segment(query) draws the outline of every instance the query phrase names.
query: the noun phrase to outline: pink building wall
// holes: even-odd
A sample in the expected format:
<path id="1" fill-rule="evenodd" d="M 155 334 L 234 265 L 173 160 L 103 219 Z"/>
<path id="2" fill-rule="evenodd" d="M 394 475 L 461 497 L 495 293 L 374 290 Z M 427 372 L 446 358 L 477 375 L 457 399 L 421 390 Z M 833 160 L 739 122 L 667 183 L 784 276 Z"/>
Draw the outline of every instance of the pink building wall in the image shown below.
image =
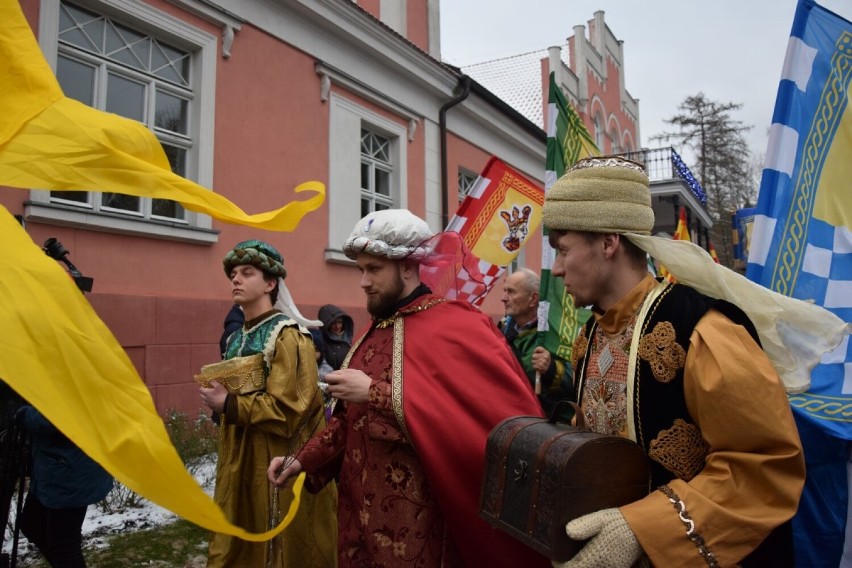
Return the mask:
<path id="1" fill-rule="evenodd" d="M 428 24 L 428 0 L 407 0 L 406 4 L 407 8 L 407 38 L 425 52 L 429 53 Z"/>
<path id="2" fill-rule="evenodd" d="M 173 408 L 194 415 L 201 407 L 197 386 L 191 377 L 202 365 L 219 360 L 219 340 L 225 315 L 231 305 L 229 284 L 220 261 L 235 243 L 252 237 L 266 240 L 282 251 L 288 271 L 287 284 L 302 312 L 312 318 L 323 303 L 336 303 L 352 315 L 358 330 L 369 323 L 357 268 L 324 260 L 324 251 L 330 244 L 328 204 L 307 215 L 293 234 L 261 231 L 213 220 L 212 228 L 220 233 L 215 244 L 188 243 L 28 221 L 26 229 L 39 246 L 49 237 L 58 238 L 70 252 L 69 258 L 87 276 L 94 278 L 94 286 L 87 298 L 121 344 L 145 382 L 160 413 Z M 212 188 L 251 214 L 275 209 L 294 198 L 293 188 L 308 179 L 329 183 L 329 107 L 320 98 L 314 58 L 245 22 L 239 31 L 230 58 L 217 56 L 214 164 Z M 407 146 L 408 207 L 417 215 L 425 215 L 426 191 L 425 139 L 422 128 Z M 451 172 L 463 165 L 477 171 L 489 157 L 486 152 L 450 135 L 448 152 Z M 425 50 L 428 42 L 426 0 L 408 2 L 407 16 L 410 39 Z M 150 4 L 218 37 L 222 29 L 163 0 L 150 0 Z M 333 92 L 405 127 L 407 121 L 334 84 Z M 0 187 L 0 203 L 13 213 L 23 213 L 28 191 Z M 38 30 L 39 0 L 21 0 L 29 25 Z M 484 310 L 496 319 L 504 313 L 497 291 L 487 301 Z M 358 3 L 377 16 L 379 1 Z M 454 211 L 458 201 L 451 190 L 449 211 Z M 341 188 L 326 187 L 330 197 Z"/>
<path id="3" fill-rule="evenodd" d="M 623 97 L 629 96 L 621 90 L 623 67 L 607 53 L 602 54 L 606 71 L 606 78 L 602 82 L 599 75 L 594 72 L 589 61 L 577 61 L 577 43 L 582 40 L 573 35 L 568 38 L 569 54 L 569 67 L 574 73 L 583 72 L 585 81 L 588 86 L 586 93 L 575 93 L 579 98 L 585 99 L 586 104 L 575 108 L 592 137 L 595 138 L 594 115 L 600 113 L 602 125 L 608 135 L 616 125 L 619 138 L 619 152 L 634 151 L 641 148 L 635 119 L 624 111 Z M 597 30 L 596 19 L 588 21 L 588 37 L 581 38 L 585 44 L 583 50 L 595 50 L 593 38 L 599 33 L 604 34 L 611 33 L 605 24 L 601 30 Z M 615 151 L 613 140 L 608 136 L 604 136 L 604 147 L 600 149 L 602 153 L 609 154 Z M 543 84 L 547 85 L 547 79 L 545 75 Z M 630 143 L 629 149 L 625 147 L 625 143 Z"/>

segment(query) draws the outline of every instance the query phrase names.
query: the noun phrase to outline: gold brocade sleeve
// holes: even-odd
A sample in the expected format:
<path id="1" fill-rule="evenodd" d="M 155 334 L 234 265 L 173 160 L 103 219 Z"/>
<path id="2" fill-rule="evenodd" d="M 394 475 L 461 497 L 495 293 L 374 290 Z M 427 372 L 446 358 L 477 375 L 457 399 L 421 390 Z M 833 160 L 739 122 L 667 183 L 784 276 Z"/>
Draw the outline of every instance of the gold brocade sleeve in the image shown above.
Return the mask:
<path id="1" fill-rule="evenodd" d="M 318 387 L 318 374 L 313 343 L 295 327 L 284 327 L 279 334 L 266 383 L 266 390 L 243 395 L 234 396 L 236 411 L 236 425 L 251 425 L 263 431 L 289 439 L 299 432 L 299 439 L 305 440 L 312 431 L 318 416 L 318 410 L 322 403 L 322 396 Z"/>
<path id="2" fill-rule="evenodd" d="M 700 320 L 691 337 L 685 368 L 684 388 L 687 406 L 709 448 L 704 469 L 690 481 L 676 480 L 668 485 L 682 503 L 687 516 L 695 522 L 695 534 L 703 538 L 706 548 L 721 566 L 733 566 L 759 545 L 772 529 L 792 517 L 797 508 L 805 477 L 805 466 L 797 431 L 783 386 L 768 358 L 742 327 L 736 325 L 712 309 Z M 687 535 L 687 527 L 679 518 L 676 508 L 662 492 L 654 491 L 647 498 L 622 508 L 622 513 L 655 566 L 707 566 L 698 546 Z"/>

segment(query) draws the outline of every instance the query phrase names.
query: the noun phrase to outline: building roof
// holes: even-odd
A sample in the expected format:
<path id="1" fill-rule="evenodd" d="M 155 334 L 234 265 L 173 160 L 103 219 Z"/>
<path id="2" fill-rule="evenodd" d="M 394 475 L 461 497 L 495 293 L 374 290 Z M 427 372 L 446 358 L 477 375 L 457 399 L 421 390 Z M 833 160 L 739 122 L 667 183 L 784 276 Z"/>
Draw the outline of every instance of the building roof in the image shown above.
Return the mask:
<path id="1" fill-rule="evenodd" d="M 541 60 L 548 58 L 548 51 L 543 49 L 461 67 L 462 72 L 468 75 L 508 104 L 533 123 L 544 129 Z M 567 64 L 568 47 L 563 45 L 562 52 L 563 63 Z"/>

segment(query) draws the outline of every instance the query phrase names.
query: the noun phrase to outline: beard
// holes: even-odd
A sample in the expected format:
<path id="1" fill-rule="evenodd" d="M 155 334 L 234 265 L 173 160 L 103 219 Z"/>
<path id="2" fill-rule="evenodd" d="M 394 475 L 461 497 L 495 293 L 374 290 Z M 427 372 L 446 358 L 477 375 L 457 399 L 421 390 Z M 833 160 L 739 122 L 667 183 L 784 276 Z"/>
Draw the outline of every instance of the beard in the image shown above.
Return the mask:
<path id="1" fill-rule="evenodd" d="M 378 319 L 385 319 L 390 317 L 395 313 L 397 304 L 401 297 L 404 290 L 404 283 L 397 268 L 395 280 L 388 289 L 372 296 L 368 296 L 367 303 L 367 310 L 370 315 Z"/>

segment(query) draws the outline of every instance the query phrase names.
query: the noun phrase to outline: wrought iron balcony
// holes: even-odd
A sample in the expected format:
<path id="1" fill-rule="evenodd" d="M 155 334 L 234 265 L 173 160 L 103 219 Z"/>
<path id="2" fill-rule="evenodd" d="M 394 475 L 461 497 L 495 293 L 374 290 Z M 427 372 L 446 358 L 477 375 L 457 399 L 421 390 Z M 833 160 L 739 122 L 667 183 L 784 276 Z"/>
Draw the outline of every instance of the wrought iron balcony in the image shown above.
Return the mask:
<path id="1" fill-rule="evenodd" d="M 706 209 L 707 201 L 707 196 L 700 184 L 679 155 L 672 147 L 652 148 L 623 154 L 626 158 L 644 164 L 648 175 L 650 182 L 671 180 L 678 178 L 683 181 L 701 205 Z"/>

